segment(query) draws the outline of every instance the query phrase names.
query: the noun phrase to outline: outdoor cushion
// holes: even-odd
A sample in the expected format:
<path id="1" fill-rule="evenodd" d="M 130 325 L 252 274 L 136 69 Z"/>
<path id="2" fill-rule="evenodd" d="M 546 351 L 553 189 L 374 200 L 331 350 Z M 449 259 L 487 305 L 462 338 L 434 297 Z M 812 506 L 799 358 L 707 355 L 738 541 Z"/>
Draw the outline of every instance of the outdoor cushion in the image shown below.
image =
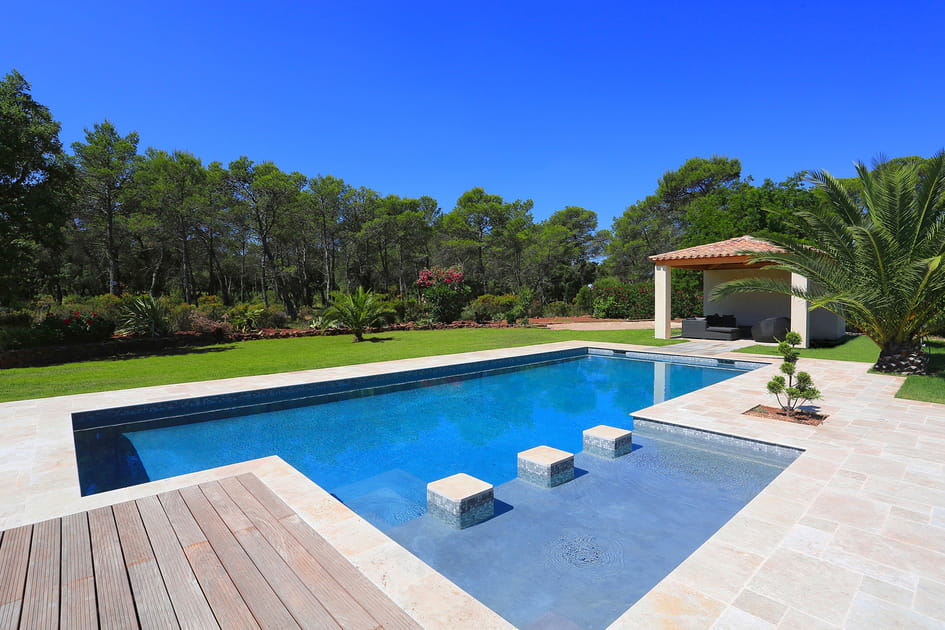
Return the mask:
<path id="1" fill-rule="evenodd" d="M 740 330 L 735 324 L 735 316 L 719 316 L 715 315 L 702 318 L 694 318 L 684 319 L 682 323 L 682 337 L 687 338 L 721 340 L 735 340 L 740 338 Z"/>

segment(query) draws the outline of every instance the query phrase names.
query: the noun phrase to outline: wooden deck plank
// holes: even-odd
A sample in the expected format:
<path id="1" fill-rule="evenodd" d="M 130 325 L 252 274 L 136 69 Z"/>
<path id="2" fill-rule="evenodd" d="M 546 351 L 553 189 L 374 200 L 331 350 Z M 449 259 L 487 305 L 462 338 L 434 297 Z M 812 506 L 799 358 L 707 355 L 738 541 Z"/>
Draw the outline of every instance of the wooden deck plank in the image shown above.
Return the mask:
<path id="1" fill-rule="evenodd" d="M 318 562 L 240 482 L 234 478 L 220 480 L 221 486 L 230 498 L 292 570 L 300 577 L 303 583 L 342 628 L 375 630 L 381 626 L 359 602 Z"/>
<path id="2" fill-rule="evenodd" d="M 299 627 L 293 617 L 262 575 L 204 495 L 197 486 L 180 489 L 180 494 L 194 518 L 239 591 L 241 596 L 253 614 L 257 623 L 264 628 L 295 628 Z"/>
<path id="3" fill-rule="evenodd" d="M 113 509 L 120 542 L 141 626 L 145 630 L 152 628 L 156 630 L 180 628 L 178 622 L 149 540 L 136 505 L 133 501 L 113 505 Z"/>
<path id="4" fill-rule="evenodd" d="M 344 585 L 369 612 L 388 630 L 418 630 L 422 627 L 396 604 L 337 550 L 326 541 L 277 495 L 255 475 L 248 473 L 237 476 L 241 484 L 263 505 L 275 516 L 279 517 L 281 523 L 325 568 L 334 578 Z"/>
<path id="5" fill-rule="evenodd" d="M 95 587 L 91 543 L 87 513 L 80 512 L 62 518 L 62 541 L 60 627 L 78 630 L 92 630 L 98 627 Z"/>
<path id="6" fill-rule="evenodd" d="M 392 629 L 415 630 L 421 628 L 254 475 L 249 474 L 162 494 L 0 532 L 0 628 L 67 628 L 71 630 L 155 628 L 299 628 Z"/>
<path id="7" fill-rule="evenodd" d="M 196 578 L 186 558 L 164 510 L 156 496 L 149 496 L 136 501 L 137 507 L 152 547 L 153 553 L 181 628 L 197 630 L 219 628 L 216 620 Z"/>
<path id="8" fill-rule="evenodd" d="M 11 630 L 18 627 L 22 608 L 22 602 L 27 574 L 33 525 L 26 525 L 4 532 L 0 545 L 0 630 Z"/>
<path id="9" fill-rule="evenodd" d="M 139 626 L 130 584 L 128 578 L 114 516 L 111 507 L 103 507 L 88 512 L 93 563 L 96 585 L 96 594 L 99 616 L 99 624 L 104 629 L 137 629 Z"/>
<path id="10" fill-rule="evenodd" d="M 261 533 L 225 492 L 218 482 L 210 482 L 198 486 L 233 535 L 267 580 L 301 627 L 317 629 L 340 628 L 339 624 L 311 592 L 306 587 L 292 569 L 265 539 Z"/>
<path id="11" fill-rule="evenodd" d="M 183 551 L 220 626 L 227 629 L 242 629 L 251 630 L 258 629 L 259 625 L 226 570 L 184 502 L 179 492 L 173 491 L 158 495 L 161 504 L 178 540 L 183 547 Z"/>
<path id="12" fill-rule="evenodd" d="M 44 521 L 34 525 L 22 610 L 21 627 L 33 629 L 57 629 L 59 620 L 61 549 L 61 520 L 57 518 Z"/>

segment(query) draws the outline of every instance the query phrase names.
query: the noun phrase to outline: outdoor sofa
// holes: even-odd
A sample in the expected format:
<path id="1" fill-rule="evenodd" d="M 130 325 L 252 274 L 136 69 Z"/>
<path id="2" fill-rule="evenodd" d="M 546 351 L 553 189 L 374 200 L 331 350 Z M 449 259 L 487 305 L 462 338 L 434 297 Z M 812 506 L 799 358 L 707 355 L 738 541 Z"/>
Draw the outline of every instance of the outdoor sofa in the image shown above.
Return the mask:
<path id="1" fill-rule="evenodd" d="M 742 336 L 734 315 L 715 315 L 702 317 L 689 318 L 682 321 L 682 337 L 696 339 L 723 340 L 737 340 Z"/>

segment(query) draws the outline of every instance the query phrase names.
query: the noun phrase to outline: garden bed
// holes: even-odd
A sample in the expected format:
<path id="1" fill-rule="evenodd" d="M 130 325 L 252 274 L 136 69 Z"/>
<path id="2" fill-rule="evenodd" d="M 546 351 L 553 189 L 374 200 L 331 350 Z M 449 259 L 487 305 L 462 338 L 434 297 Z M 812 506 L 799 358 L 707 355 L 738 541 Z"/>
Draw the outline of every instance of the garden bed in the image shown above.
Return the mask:
<path id="1" fill-rule="evenodd" d="M 793 415 L 789 414 L 778 407 L 773 407 L 765 405 L 758 405 L 742 413 L 748 415 L 770 419 L 812 426 L 819 426 L 829 417 L 809 410 L 796 410 Z"/>

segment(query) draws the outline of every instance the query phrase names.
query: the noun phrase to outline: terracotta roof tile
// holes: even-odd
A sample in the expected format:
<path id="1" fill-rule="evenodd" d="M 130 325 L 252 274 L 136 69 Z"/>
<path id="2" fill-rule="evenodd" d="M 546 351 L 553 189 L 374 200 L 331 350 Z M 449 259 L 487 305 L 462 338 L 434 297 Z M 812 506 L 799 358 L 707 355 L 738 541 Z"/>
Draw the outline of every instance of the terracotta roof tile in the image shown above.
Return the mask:
<path id="1" fill-rule="evenodd" d="M 654 262 L 691 259 L 714 258 L 743 255 L 747 252 L 752 254 L 773 253 L 782 253 L 786 251 L 766 241 L 746 235 L 718 242 L 702 245 L 650 256 L 649 259 Z"/>

